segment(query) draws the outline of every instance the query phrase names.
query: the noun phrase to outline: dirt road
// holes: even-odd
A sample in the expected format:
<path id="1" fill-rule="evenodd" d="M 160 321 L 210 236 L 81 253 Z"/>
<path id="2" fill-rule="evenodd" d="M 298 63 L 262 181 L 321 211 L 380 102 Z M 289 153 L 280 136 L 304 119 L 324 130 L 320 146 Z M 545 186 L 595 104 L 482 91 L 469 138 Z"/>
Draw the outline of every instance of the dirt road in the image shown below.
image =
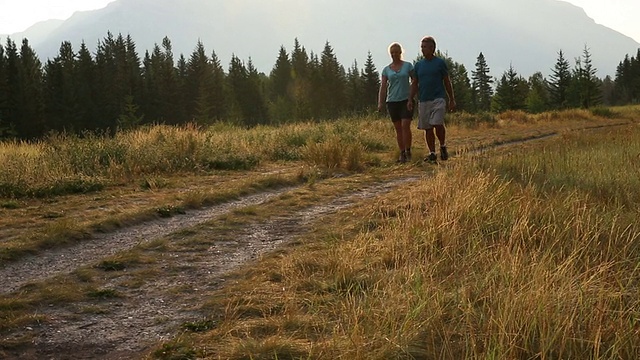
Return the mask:
<path id="1" fill-rule="evenodd" d="M 230 272 L 289 242 L 297 236 L 304 233 L 314 221 L 322 221 L 323 216 L 353 205 L 361 200 L 376 197 L 406 182 L 418 181 L 420 177 L 410 176 L 404 178 L 361 188 L 327 202 L 315 205 L 284 217 L 280 216 L 251 224 L 221 241 L 211 240 L 205 252 L 200 245 L 191 249 L 186 245 L 178 252 L 160 252 L 154 263 L 155 268 L 174 270 L 150 275 L 140 288 L 118 286 L 123 277 L 118 277 L 104 287 L 118 289 L 118 296 L 90 304 L 74 303 L 64 306 L 44 304 L 37 314 L 47 319 L 38 326 L 31 326 L 3 337 L 2 342 L 9 344 L 27 336 L 32 338 L 32 346 L 13 349 L 0 347 L 0 356 L 23 359 L 138 359 L 162 342 L 176 336 L 184 323 L 201 321 L 206 315 L 199 312 L 197 305 L 206 301 L 206 295 L 224 284 Z M 209 208 L 137 225 L 106 234 L 99 234 L 74 246 L 42 253 L 22 260 L 0 269 L 0 276 L 3 280 L 2 293 L 19 293 L 22 286 L 58 277 L 63 287 L 65 277 L 80 268 L 94 265 L 104 258 L 167 236 L 181 237 L 181 241 L 188 241 L 189 229 L 204 226 L 225 214 L 247 207 L 259 206 L 294 189 L 288 188 L 256 194 Z M 174 288 L 190 289 L 182 292 L 166 291 Z"/>

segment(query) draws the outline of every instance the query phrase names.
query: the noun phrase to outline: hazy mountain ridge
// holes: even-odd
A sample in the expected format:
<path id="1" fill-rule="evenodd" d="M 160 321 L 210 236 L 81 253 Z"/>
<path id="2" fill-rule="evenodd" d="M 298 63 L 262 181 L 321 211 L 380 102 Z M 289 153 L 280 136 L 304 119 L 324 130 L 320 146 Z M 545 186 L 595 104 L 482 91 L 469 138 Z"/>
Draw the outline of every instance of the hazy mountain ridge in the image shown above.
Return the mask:
<path id="1" fill-rule="evenodd" d="M 400 41 L 405 46 L 405 58 L 413 60 L 419 53 L 419 39 L 425 35 L 432 35 L 438 40 L 438 48 L 472 71 L 479 53 L 483 51 L 493 76 L 499 77 L 511 64 L 524 77 L 538 71 L 549 74 L 557 59 L 557 53 L 561 48 L 570 62 L 581 56 L 585 45 L 590 49 L 594 66 L 599 69 L 599 76 L 614 75 L 617 64 L 628 54 L 636 54 L 640 44 L 628 37 L 596 23 L 580 8 L 559 0 L 452 0 L 435 6 L 425 5 L 424 0 L 408 0 L 390 7 L 388 2 L 377 0 L 354 0 L 347 2 L 335 0 L 273 0 L 268 2 L 259 0 L 117 0 L 101 10 L 76 12 L 72 17 L 43 33 L 34 26 L 23 33 L 10 35 L 17 43 L 24 36 L 42 59 L 55 57 L 63 40 L 71 41 L 76 51 L 83 40 L 92 52 L 109 31 L 131 36 L 141 57 L 167 35 L 172 42 L 175 58 L 182 54 L 188 58 L 200 39 L 209 54 L 214 50 L 226 69 L 232 54 L 247 62 L 249 56 L 258 70 L 268 74 L 274 64 L 281 44 L 290 52 L 296 37 L 307 51 L 319 54 L 328 40 L 339 60 L 347 68 L 355 61 L 362 67 L 370 50 L 378 70 L 389 62 L 386 46 L 393 41 Z"/>

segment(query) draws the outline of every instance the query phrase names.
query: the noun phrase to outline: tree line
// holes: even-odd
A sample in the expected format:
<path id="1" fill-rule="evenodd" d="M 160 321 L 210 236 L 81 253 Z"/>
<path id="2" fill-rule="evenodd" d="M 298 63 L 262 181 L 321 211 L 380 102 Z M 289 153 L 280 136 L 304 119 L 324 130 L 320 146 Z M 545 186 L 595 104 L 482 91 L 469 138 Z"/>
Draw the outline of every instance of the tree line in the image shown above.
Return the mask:
<path id="1" fill-rule="evenodd" d="M 29 44 L 28 39 L 23 39 L 20 47 L 9 38 L 4 46 L 0 45 L 0 138 L 34 139 L 53 131 L 77 133 L 88 131 L 109 132 L 152 123 L 179 124 L 192 123 L 207 125 L 219 121 L 230 122 L 244 126 L 327 119 L 367 113 L 375 110 L 380 76 L 369 52 L 362 69 L 355 60 L 347 69 L 338 60 L 328 40 L 320 54 L 309 52 L 295 39 L 290 53 L 282 45 L 270 74 L 258 73 L 250 57 L 246 62 L 233 55 L 225 71 L 214 50 L 209 54 L 200 41 L 187 59 L 184 55 L 174 56 L 171 41 L 166 37 L 141 59 L 131 36 L 115 35 L 109 32 L 98 44 L 94 55 L 83 42 L 75 52 L 70 42 L 62 42 L 58 55 L 43 64 Z M 636 103 L 640 98 L 640 48 L 636 57 L 626 57 L 618 66 L 615 79 L 597 79 L 589 50 L 586 46 L 582 55 L 572 66 L 561 50 L 548 80 L 539 71 L 526 80 L 512 66 L 499 77 L 493 77 L 483 53 L 479 54 L 470 76 L 465 66 L 440 53 L 449 65 L 459 110 L 473 113 L 518 110 L 534 112 L 575 107 Z"/>

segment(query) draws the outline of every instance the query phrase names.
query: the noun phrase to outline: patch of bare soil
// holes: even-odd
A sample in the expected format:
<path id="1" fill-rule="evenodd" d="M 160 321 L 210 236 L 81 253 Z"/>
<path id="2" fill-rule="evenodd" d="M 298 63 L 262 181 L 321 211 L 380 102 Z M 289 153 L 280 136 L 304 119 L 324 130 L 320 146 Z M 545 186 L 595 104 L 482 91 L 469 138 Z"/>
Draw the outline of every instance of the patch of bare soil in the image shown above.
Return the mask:
<path id="1" fill-rule="evenodd" d="M 147 280 L 142 286 L 134 288 L 118 285 L 116 278 L 110 286 L 118 289 L 118 296 L 90 304 L 47 305 L 37 311 L 48 320 L 39 326 L 22 329 L 0 339 L 0 344 L 27 336 L 34 339 L 31 347 L 0 354 L 21 359 L 140 359 L 160 343 L 179 334 L 184 323 L 201 321 L 204 317 L 198 306 L 207 300 L 206 294 L 220 288 L 233 270 L 249 263 L 264 254 L 275 250 L 309 230 L 311 224 L 327 215 L 348 207 L 360 200 L 378 196 L 405 182 L 418 179 L 416 176 L 393 181 L 363 188 L 324 204 L 311 207 L 286 217 L 279 217 L 252 224 L 227 239 L 215 241 L 205 252 L 196 247 L 178 252 L 163 252 L 153 265 L 168 270 Z M 163 237 L 201 225 L 216 217 L 247 206 L 255 206 L 285 193 L 291 189 L 282 189 L 248 196 L 236 201 L 166 219 L 156 220 L 105 234 L 96 235 L 92 240 L 83 242 L 72 247 L 46 252 L 0 268 L 0 277 L 3 282 L 0 293 L 18 292 L 23 285 L 70 273 L 80 267 L 89 266 L 108 256 Z M 188 291 L 167 291 L 167 289 L 188 289 Z M 86 311 L 86 306 L 91 306 L 93 311 Z"/>

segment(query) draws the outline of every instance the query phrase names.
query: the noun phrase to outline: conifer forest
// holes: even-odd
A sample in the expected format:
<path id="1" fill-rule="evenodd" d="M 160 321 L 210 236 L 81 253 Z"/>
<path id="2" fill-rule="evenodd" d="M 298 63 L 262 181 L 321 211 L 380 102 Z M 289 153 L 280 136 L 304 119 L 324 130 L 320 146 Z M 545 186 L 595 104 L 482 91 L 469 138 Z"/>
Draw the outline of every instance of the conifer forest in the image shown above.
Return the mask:
<path id="1" fill-rule="evenodd" d="M 380 81 L 379 70 L 388 64 L 375 64 L 369 52 L 364 64 L 352 63 L 346 66 L 339 62 L 330 43 L 326 42 L 320 55 L 309 51 L 295 38 L 290 50 L 281 45 L 269 74 L 258 72 L 251 59 L 240 59 L 233 54 L 229 63 L 223 65 L 213 49 L 207 49 L 198 41 L 189 57 L 173 54 L 171 41 L 167 37 L 141 56 L 131 36 L 107 34 L 93 50 L 82 44 L 77 50 L 68 42 L 63 42 L 55 58 L 41 61 L 26 38 L 18 44 L 9 38 L 0 48 L 0 139 L 33 140 L 54 132 L 81 134 L 87 132 L 109 133 L 147 124 L 164 124 L 177 125 L 189 123 L 205 126 L 221 121 L 248 127 L 264 124 L 278 124 L 302 121 L 319 121 L 375 112 Z M 474 113 L 519 110 L 534 113 L 557 109 L 620 105 L 640 102 L 640 51 L 619 61 L 615 77 L 600 79 L 591 61 L 591 51 L 586 45 L 580 58 L 568 60 L 559 48 L 556 64 L 547 64 L 551 75 L 546 79 L 540 71 L 526 78 L 517 73 L 517 63 L 502 74 L 491 74 L 490 61 L 481 52 L 478 56 L 473 70 L 442 54 L 448 64 L 459 111 Z"/>

